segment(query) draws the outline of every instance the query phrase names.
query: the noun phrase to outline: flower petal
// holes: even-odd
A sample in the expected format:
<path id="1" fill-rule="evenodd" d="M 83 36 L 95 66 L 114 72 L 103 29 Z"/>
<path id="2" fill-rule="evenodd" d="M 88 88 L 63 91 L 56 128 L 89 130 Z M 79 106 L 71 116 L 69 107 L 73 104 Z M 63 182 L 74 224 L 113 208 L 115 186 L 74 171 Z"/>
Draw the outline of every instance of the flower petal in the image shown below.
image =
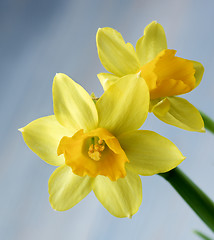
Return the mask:
<path id="1" fill-rule="evenodd" d="M 149 107 L 149 93 L 147 85 L 142 78 L 138 78 L 137 73 L 132 75 L 128 75 L 120 79 L 114 84 L 109 88 L 108 88 L 97 102 L 96 104 L 98 112 L 99 118 L 99 126 L 107 129 L 115 136 L 123 132 L 125 132 L 138 129 L 144 122 L 147 116 L 148 111 Z"/>
<path id="2" fill-rule="evenodd" d="M 106 177 L 100 176 L 96 177 L 93 186 L 93 190 L 95 194 L 98 199 L 107 210 L 113 215 L 120 218 L 127 217 L 131 218 L 138 210 L 141 204 L 142 200 L 142 185 L 140 177 L 136 174 L 129 171 L 127 171 L 127 175 L 125 178 L 121 178 L 114 182 L 110 180 Z"/>
<path id="3" fill-rule="evenodd" d="M 200 83 L 202 79 L 204 73 L 204 69 L 203 65 L 199 62 L 194 61 L 190 61 L 193 63 L 193 68 L 195 69 L 195 73 L 194 75 L 196 80 L 195 87 L 197 87 Z"/>
<path id="4" fill-rule="evenodd" d="M 135 171 L 138 174 L 144 175 L 146 176 L 166 172 L 174 168 L 180 164 L 185 158 L 179 150 L 171 141 L 164 137 L 154 132 L 150 131 L 145 131 L 139 130 L 137 131 L 132 131 L 128 133 L 121 135 L 118 139 L 130 162 L 130 163 L 126 165 L 128 169 Z"/>
<path id="5" fill-rule="evenodd" d="M 144 36 L 139 39 L 136 45 L 136 51 L 141 64 L 142 65 L 143 65 L 149 62 L 155 58 L 162 50 L 167 49 L 167 42 L 164 30 L 162 26 L 158 23 L 154 21 L 148 25 L 145 29 L 144 32 Z"/>
<path id="6" fill-rule="evenodd" d="M 83 177 L 78 176 L 72 173 L 72 171 L 71 167 L 64 165 L 55 170 L 51 176 L 48 183 L 48 188 L 50 196 L 49 198 L 52 208 L 58 211 L 64 211 L 69 209 L 76 205 L 78 203 L 89 194 L 92 189 L 92 185 L 93 179 L 87 176 Z"/>
<path id="7" fill-rule="evenodd" d="M 121 77 L 128 74 L 136 73 L 139 71 L 140 65 L 139 61 L 136 54 L 134 47 L 129 43 L 125 43 L 120 33 L 115 30 L 111 28 L 102 28 L 98 29 L 97 35 L 96 38 L 98 54 L 101 62 L 106 69 L 110 72 L 120 77 Z"/>
<path id="8" fill-rule="evenodd" d="M 160 98 L 152 100 L 150 100 L 150 103 L 149 112 L 152 112 L 154 108 L 158 106 L 159 105 L 161 105 L 161 108 L 158 110 L 160 110 L 162 115 L 168 112 L 170 108 L 170 103 L 167 98 L 167 97 L 165 98 Z"/>
<path id="9" fill-rule="evenodd" d="M 76 83 L 70 78 L 66 75 L 61 73 L 57 73 L 54 79 L 53 88 L 53 96 L 54 112 L 57 119 L 63 126 L 75 128 L 76 130 L 83 129 L 90 130 L 97 127 L 98 117 L 96 107 L 91 97 L 80 85 Z"/>
<path id="10" fill-rule="evenodd" d="M 116 75 L 108 73 L 101 73 L 97 75 L 98 78 L 105 92 L 112 84 L 113 84 L 120 78 L 116 76 Z"/>
<path id="11" fill-rule="evenodd" d="M 34 152 L 42 159 L 46 162 L 52 165 L 59 166 L 65 163 L 64 157 L 62 156 L 58 156 L 57 153 L 57 149 L 60 141 L 63 136 L 72 136 L 74 132 L 72 129 L 67 129 L 61 125 L 59 123 L 56 119 L 54 115 L 53 116 L 49 116 L 41 118 L 38 119 L 30 123 L 25 127 L 19 130 L 22 132 L 23 136 L 25 142 L 32 151 Z"/>
<path id="12" fill-rule="evenodd" d="M 153 108 L 153 112 L 155 115 L 157 117 L 164 122 L 171 125 L 190 131 L 194 131 L 203 132 L 205 131 L 204 127 L 204 123 L 202 118 L 198 110 L 191 104 L 186 100 L 182 98 L 176 97 L 168 97 L 167 100 L 169 101 L 170 107 L 168 111 L 169 112 L 163 111 L 162 110 L 162 104 L 160 104 Z"/>

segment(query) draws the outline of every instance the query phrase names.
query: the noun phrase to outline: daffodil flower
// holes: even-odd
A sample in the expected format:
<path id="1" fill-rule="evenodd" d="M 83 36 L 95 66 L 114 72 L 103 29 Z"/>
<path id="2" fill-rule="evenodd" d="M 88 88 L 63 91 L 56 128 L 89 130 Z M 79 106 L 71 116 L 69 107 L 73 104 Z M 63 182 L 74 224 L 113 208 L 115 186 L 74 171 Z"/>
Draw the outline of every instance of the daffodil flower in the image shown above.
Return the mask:
<path id="1" fill-rule="evenodd" d="M 60 73 L 55 76 L 53 84 L 53 97 L 54 115 L 40 118 L 32 122 L 20 130 L 22 132 L 24 140 L 30 149 L 46 162 L 52 165 L 59 166 L 50 177 L 49 184 L 50 203 L 53 208 L 59 211 L 64 211 L 70 209 L 85 197 L 93 190 L 97 198 L 110 213 L 117 217 L 130 217 L 137 212 L 142 200 L 142 189 L 141 180 L 138 174 L 146 176 L 168 171 L 174 168 L 184 160 L 184 157 L 175 145 L 170 141 L 154 132 L 150 131 L 137 130 L 143 123 L 147 117 L 149 105 L 149 93 L 147 85 L 143 79 L 139 78 L 136 74 L 125 76 L 120 79 L 113 85 L 94 103 L 91 97 L 85 90 L 66 75 Z"/>
<path id="2" fill-rule="evenodd" d="M 193 131 L 204 132 L 204 125 L 203 120 L 198 110 L 186 100 L 176 96 L 190 92 L 192 90 L 199 85 L 203 75 L 204 69 L 201 63 L 184 59 L 175 56 L 176 52 L 175 50 L 167 49 L 167 43 L 165 33 L 163 28 L 161 25 L 154 21 L 147 26 L 144 31 L 144 36 L 139 39 L 136 45 L 136 51 L 130 43 L 126 43 L 120 33 L 111 28 L 102 28 L 98 30 L 96 39 L 99 58 L 103 65 L 111 73 L 101 73 L 97 75 L 105 91 L 121 77 L 130 74 L 138 73 L 146 82 L 149 88 L 150 94 L 150 112 L 153 112 L 155 116 L 164 122 L 186 130 Z"/>

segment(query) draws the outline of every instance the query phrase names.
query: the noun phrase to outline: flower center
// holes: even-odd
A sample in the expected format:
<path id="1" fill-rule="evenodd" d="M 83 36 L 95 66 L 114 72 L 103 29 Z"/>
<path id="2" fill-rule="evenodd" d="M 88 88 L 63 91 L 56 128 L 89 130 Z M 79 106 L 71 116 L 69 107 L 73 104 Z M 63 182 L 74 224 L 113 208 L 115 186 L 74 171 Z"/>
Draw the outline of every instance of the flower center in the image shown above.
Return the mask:
<path id="1" fill-rule="evenodd" d="M 99 161 L 101 158 L 101 152 L 103 152 L 105 148 L 104 141 L 101 139 L 100 138 L 97 142 L 97 143 L 92 143 L 89 148 L 88 152 L 88 156 L 95 161 Z M 91 140 L 93 141 L 91 142 L 95 142 L 97 139 L 97 137 L 93 137 Z"/>
<path id="2" fill-rule="evenodd" d="M 125 163 L 129 161 L 125 153 L 121 147 L 118 139 L 114 136 L 107 130 L 103 128 L 98 128 L 86 133 L 82 130 L 80 130 L 71 137 L 63 137 L 60 142 L 57 151 L 58 155 L 64 154 L 65 160 L 65 164 L 71 167 L 74 174 L 81 176 L 87 175 L 91 177 L 95 177 L 101 175 L 108 177 L 110 180 L 115 181 L 120 178 L 124 178 L 126 175 Z"/>

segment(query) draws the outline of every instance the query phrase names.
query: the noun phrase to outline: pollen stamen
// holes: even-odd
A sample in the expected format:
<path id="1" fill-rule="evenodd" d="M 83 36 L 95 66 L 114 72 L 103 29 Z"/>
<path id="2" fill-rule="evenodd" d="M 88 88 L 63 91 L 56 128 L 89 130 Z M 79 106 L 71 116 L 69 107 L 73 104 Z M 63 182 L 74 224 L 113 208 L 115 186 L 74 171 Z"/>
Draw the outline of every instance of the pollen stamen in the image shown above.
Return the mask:
<path id="1" fill-rule="evenodd" d="M 101 139 L 99 139 L 96 144 L 91 144 L 88 151 L 88 156 L 92 159 L 96 161 L 99 161 L 101 158 L 101 152 L 103 152 L 105 148 L 104 143 L 105 142 Z"/>
<path id="2" fill-rule="evenodd" d="M 94 145 L 94 150 L 97 151 L 99 151 L 99 145 L 97 144 Z"/>
<path id="3" fill-rule="evenodd" d="M 101 153 L 97 151 L 93 152 L 88 152 L 89 157 L 95 161 L 99 161 L 101 157 Z"/>
<path id="4" fill-rule="evenodd" d="M 94 144 L 90 145 L 89 150 L 89 152 L 92 152 L 90 153 L 94 152 L 94 145 L 92 145 Z"/>

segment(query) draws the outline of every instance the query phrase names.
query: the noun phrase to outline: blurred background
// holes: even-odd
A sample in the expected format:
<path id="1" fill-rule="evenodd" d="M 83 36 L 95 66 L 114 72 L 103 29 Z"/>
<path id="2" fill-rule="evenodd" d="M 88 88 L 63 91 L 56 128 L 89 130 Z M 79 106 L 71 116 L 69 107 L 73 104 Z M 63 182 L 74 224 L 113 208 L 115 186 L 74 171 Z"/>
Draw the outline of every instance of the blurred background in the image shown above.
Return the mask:
<path id="1" fill-rule="evenodd" d="M 199 239 L 192 231 L 196 229 L 213 236 L 211 232 L 167 182 L 159 176 L 142 177 L 143 191 L 143 202 L 137 214 L 131 219 L 119 219 L 112 216 L 101 204 L 92 193 L 72 209 L 65 212 L 56 212 L 51 208 L 48 198 L 48 180 L 55 168 L 45 163 L 27 147 L 17 129 L 40 117 L 53 114 L 52 101 L 52 81 L 55 73 L 60 72 L 64 73 L 83 86 L 89 93 L 94 92 L 99 97 L 103 91 L 95 74 L 105 71 L 98 59 L 95 40 L 96 32 L 99 27 L 112 27 L 121 32 L 125 40 L 135 45 L 137 41 L 143 34 L 144 27 L 152 21 L 157 20 L 165 29 L 168 42 L 168 47 L 177 50 L 177 56 L 202 62 L 205 68 L 205 74 L 199 87 L 184 97 L 214 119 L 214 79 L 213 75 L 214 63 L 214 28 L 213 1 L 185 0 L 176 1 L 140 0 L 110 0 L 106 1 L 96 0 L 75 1 L 69 0 L 0 0 L 0 71 L 1 75 L 0 100 L 0 138 L 1 165 L 0 172 L 0 240 L 48 240 L 68 239 L 77 240 L 133 239 L 156 240 L 195 240 Z M 155 131 L 173 141 L 187 158 L 179 167 L 214 200 L 213 180 L 214 166 L 213 150 L 214 136 L 208 132 L 204 134 L 185 131 L 165 124 L 150 114 L 142 128 Z"/>

